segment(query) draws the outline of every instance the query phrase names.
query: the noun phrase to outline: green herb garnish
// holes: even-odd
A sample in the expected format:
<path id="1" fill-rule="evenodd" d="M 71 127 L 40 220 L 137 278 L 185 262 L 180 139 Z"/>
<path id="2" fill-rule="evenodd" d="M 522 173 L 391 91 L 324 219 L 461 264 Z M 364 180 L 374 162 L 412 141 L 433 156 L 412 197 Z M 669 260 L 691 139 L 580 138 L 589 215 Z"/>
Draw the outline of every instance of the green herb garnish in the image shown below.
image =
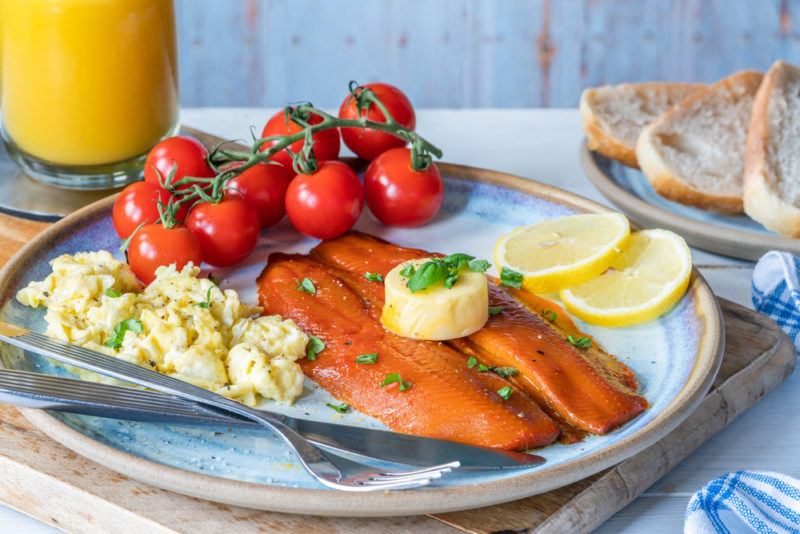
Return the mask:
<path id="1" fill-rule="evenodd" d="M 522 285 L 523 277 L 521 273 L 515 271 L 504 266 L 501 270 L 501 281 L 503 285 L 519 289 Z"/>
<path id="2" fill-rule="evenodd" d="M 346 413 L 348 412 L 350 407 L 349 405 L 345 403 L 337 404 L 330 403 L 326 403 L 327 406 L 336 411 L 340 413 Z"/>
<path id="3" fill-rule="evenodd" d="M 315 336 L 310 336 L 309 341 L 307 345 L 306 352 L 306 356 L 308 360 L 313 361 L 316 359 L 318 354 L 325 349 L 326 345 L 322 340 Z"/>
<path id="4" fill-rule="evenodd" d="M 497 391 L 497 394 L 504 400 L 505 400 L 509 399 L 513 391 L 511 387 L 509 386 L 505 386 L 503 387 Z"/>
<path id="5" fill-rule="evenodd" d="M 542 315 L 551 323 L 556 321 L 557 319 L 557 313 L 551 310 L 545 310 Z"/>
<path id="6" fill-rule="evenodd" d="M 485 372 L 492 371 L 496 368 L 493 366 L 487 366 L 483 364 L 479 364 L 478 367 L 478 372 Z"/>
<path id="7" fill-rule="evenodd" d="M 121 296 L 122 294 L 121 292 L 112 288 L 107 288 L 104 293 L 107 296 L 111 298 L 117 298 Z"/>
<path id="8" fill-rule="evenodd" d="M 370 281 L 374 282 L 383 283 L 384 279 L 382 275 L 378 273 L 366 272 L 363 277 Z"/>
<path id="9" fill-rule="evenodd" d="M 399 390 L 404 391 L 412 387 L 412 383 L 402 380 L 400 373 L 388 373 L 380 385 L 383 387 L 395 383 L 400 383 Z"/>
<path id="10" fill-rule="evenodd" d="M 120 348 L 124 339 L 125 333 L 129 331 L 133 332 L 137 334 L 142 332 L 143 328 L 142 322 L 140 320 L 131 318 L 120 322 L 113 328 L 112 336 L 106 342 L 106 346 L 116 349 Z"/>
<path id="11" fill-rule="evenodd" d="M 477 260 L 471 255 L 460 253 L 456 253 L 442 258 L 433 258 L 422 263 L 416 270 L 409 265 L 400 270 L 401 275 L 408 279 L 407 286 L 412 293 L 424 290 L 440 282 L 447 288 L 451 288 L 457 283 L 460 271 L 464 268 L 474 272 L 485 272 L 491 265 L 487 260 Z"/>
<path id="12" fill-rule="evenodd" d="M 307 293 L 312 295 L 316 294 L 316 288 L 312 280 L 308 278 L 304 278 L 303 280 L 298 282 L 296 289 L 299 291 Z"/>
<path id="13" fill-rule="evenodd" d="M 492 369 L 493 372 L 498 375 L 505 378 L 515 376 L 520 372 L 514 367 L 508 366 L 506 367 L 497 367 Z"/>
<path id="14" fill-rule="evenodd" d="M 206 299 L 205 301 L 198 303 L 195 304 L 195 306 L 206 309 L 209 309 L 211 305 L 211 292 L 213 288 L 209 287 L 207 292 Z"/>
<path id="15" fill-rule="evenodd" d="M 409 264 L 407 264 L 400 270 L 399 274 L 404 277 L 406 278 L 410 278 L 411 277 L 415 274 L 416 270 L 413 265 Z"/>
<path id="16" fill-rule="evenodd" d="M 378 353 L 371 353 L 367 354 L 363 354 L 356 357 L 355 362 L 361 364 L 376 364 L 378 360 Z"/>
<path id="17" fill-rule="evenodd" d="M 467 358 L 467 367 L 470 368 L 470 369 L 475 367 L 478 363 L 477 359 L 471 356 Z"/>
<path id="18" fill-rule="evenodd" d="M 495 316 L 499 314 L 504 310 L 504 306 L 489 306 L 488 308 L 488 312 L 490 316 Z"/>
<path id="19" fill-rule="evenodd" d="M 592 339 L 588 337 L 584 337 L 576 338 L 575 336 L 569 335 L 566 340 L 572 345 L 578 348 L 583 349 L 589 348 L 592 344 Z"/>

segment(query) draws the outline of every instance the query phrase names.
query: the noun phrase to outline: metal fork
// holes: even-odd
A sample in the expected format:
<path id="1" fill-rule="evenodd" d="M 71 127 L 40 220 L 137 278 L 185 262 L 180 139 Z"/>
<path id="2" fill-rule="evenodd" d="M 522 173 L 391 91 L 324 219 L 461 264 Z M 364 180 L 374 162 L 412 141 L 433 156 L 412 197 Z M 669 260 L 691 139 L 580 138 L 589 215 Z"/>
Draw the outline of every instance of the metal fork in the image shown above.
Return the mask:
<path id="1" fill-rule="evenodd" d="M 351 492 L 363 492 L 408 489 L 424 486 L 461 465 L 456 461 L 421 469 L 406 471 L 377 470 L 370 466 L 346 459 L 334 454 L 324 452 L 270 414 L 250 408 L 242 404 L 180 380 L 110 356 L 51 338 L 8 323 L 0 322 L 0 339 L 20 348 L 81 368 L 146 387 L 242 416 L 258 423 L 278 434 L 295 453 L 306 471 L 320 483 L 332 489 Z"/>

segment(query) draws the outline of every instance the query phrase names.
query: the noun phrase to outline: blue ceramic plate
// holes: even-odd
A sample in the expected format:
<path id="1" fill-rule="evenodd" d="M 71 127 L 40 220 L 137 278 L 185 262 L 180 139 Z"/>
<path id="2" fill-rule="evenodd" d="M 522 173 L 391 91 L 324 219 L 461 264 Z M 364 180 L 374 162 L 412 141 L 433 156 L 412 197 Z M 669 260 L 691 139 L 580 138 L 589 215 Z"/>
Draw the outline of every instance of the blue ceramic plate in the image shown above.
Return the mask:
<path id="1" fill-rule="evenodd" d="M 720 311 L 709 288 L 697 273 L 686 296 L 670 312 L 658 320 L 639 326 L 614 330 L 581 325 L 607 349 L 635 370 L 651 407 L 634 421 L 603 437 L 594 436 L 573 445 L 554 445 L 536 451 L 548 461 L 541 467 L 485 473 L 454 472 L 427 489 L 386 493 L 346 494 L 329 490 L 314 482 L 296 463 L 294 457 L 273 437 L 254 430 L 158 425 L 32 410 L 23 411 L 32 422 L 56 440 L 99 463 L 144 482 L 194 496 L 246 507 L 309 514 L 362 516 L 422 514 L 478 507 L 525 497 L 574 482 L 621 461 L 655 442 L 682 421 L 702 398 L 714 378 L 721 359 L 723 342 Z M 601 205 L 535 182 L 489 171 L 442 164 L 446 185 L 446 202 L 435 221 L 421 229 L 392 229 L 381 226 L 365 211 L 356 228 L 404 245 L 449 252 L 459 251 L 490 259 L 495 239 L 514 227 L 572 213 L 605 210 Z M 48 261 L 61 254 L 100 249 L 115 251 L 119 245 L 111 223 L 111 198 L 85 208 L 54 225 L 19 252 L 0 274 L 1 318 L 40 331 L 44 330 L 43 311 L 21 306 L 12 298 L 18 289 L 49 274 Z M 234 269 L 213 271 L 225 286 L 237 289 L 245 301 L 256 302 L 255 280 L 271 251 L 306 252 L 316 241 L 301 237 L 285 222 L 264 234 L 256 253 Z M 324 406 L 331 397 L 309 380 L 304 395 L 292 408 L 270 403 L 269 409 L 309 418 L 361 426 L 382 427 L 375 419 L 357 413 L 341 415 Z M 32 355 L 18 354 L 6 346 L 4 361 L 10 367 L 62 374 L 66 371 Z"/>
<path id="2" fill-rule="evenodd" d="M 724 215 L 671 201 L 657 194 L 641 171 L 626 166 L 599 153 L 590 151 L 584 141 L 580 150 L 581 162 L 588 177 L 601 193 L 629 216 L 634 222 L 644 227 L 657 227 L 669 229 L 683 236 L 691 246 L 734 257 L 754 261 L 770 250 L 783 250 L 800 255 L 800 239 L 787 238 L 776 234 L 745 215 Z"/>

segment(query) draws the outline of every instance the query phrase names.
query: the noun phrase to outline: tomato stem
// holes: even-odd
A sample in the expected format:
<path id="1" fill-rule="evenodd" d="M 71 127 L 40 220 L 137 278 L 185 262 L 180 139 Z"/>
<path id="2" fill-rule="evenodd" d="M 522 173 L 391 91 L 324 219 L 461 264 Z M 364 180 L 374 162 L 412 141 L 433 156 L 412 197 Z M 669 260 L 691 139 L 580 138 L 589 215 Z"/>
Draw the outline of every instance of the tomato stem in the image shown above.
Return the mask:
<path id="1" fill-rule="evenodd" d="M 308 174 L 317 171 L 318 164 L 313 151 L 313 134 L 335 128 L 369 129 L 384 132 L 399 138 L 411 144 L 411 167 L 416 171 L 424 171 L 429 167 L 434 157 L 442 158 L 442 151 L 416 132 L 405 127 L 396 121 L 383 103 L 371 89 L 359 85 L 354 81 L 350 81 L 349 89 L 358 106 L 359 116 L 354 119 L 342 119 L 315 107 L 309 101 L 285 107 L 284 112 L 286 120 L 291 120 L 303 128 L 299 131 L 290 135 L 276 135 L 255 139 L 248 152 L 225 149 L 224 145 L 232 141 L 225 141 L 218 144 L 209 152 L 208 161 L 212 168 L 218 172 L 220 166 L 232 162 L 243 162 L 238 166 L 224 170 L 212 178 L 192 177 L 188 176 L 172 183 L 175 167 L 168 177 L 158 176 L 167 190 L 171 192 L 177 200 L 169 202 L 168 206 L 159 206 L 162 224 L 175 224 L 177 213 L 180 207 L 187 204 L 191 206 L 200 201 L 213 202 L 221 201 L 228 183 L 232 179 L 258 164 L 276 164 L 270 158 L 284 149 L 292 156 L 294 172 Z M 367 112 L 373 104 L 384 114 L 385 123 L 367 119 Z M 303 149 L 296 154 L 288 147 L 298 141 L 303 141 Z M 313 116 L 320 117 L 320 122 L 312 124 L 308 121 Z M 271 144 L 268 148 L 261 150 L 266 144 Z"/>

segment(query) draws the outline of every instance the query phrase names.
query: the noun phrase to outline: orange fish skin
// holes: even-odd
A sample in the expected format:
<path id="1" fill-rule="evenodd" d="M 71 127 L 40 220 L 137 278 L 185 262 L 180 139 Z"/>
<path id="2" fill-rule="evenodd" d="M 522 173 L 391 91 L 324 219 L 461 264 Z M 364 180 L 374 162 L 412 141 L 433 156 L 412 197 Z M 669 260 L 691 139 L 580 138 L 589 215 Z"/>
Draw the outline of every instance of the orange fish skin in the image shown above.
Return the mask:
<path id="1" fill-rule="evenodd" d="M 596 434 L 605 434 L 636 416 L 648 407 L 646 399 L 635 392 L 636 379 L 631 370 L 596 346 L 585 351 L 572 346 L 565 340 L 564 331 L 580 333 L 562 309 L 557 327 L 546 322 L 539 314 L 530 310 L 542 305 L 542 299 L 526 292 L 513 290 L 514 297 L 504 288 L 490 283 L 489 301 L 491 306 L 502 306 L 503 312 L 489 319 L 483 329 L 465 338 L 448 342 L 463 353 L 474 354 L 483 364 L 516 367 L 521 373 L 512 380 L 559 419 L 581 430 Z M 353 232 L 336 239 L 321 243 L 310 252 L 311 256 L 328 265 L 358 273 L 375 272 L 383 275 L 404 261 L 437 255 L 422 250 L 401 247 L 368 235 Z"/>
<path id="2" fill-rule="evenodd" d="M 349 286 L 360 283 L 354 276 L 347 284 L 334 270 L 305 256 L 273 254 L 258 280 L 260 302 L 267 312 L 291 318 L 305 331 L 322 339 L 327 347 L 312 361 L 300 360 L 304 372 L 338 399 L 379 420 L 396 431 L 506 450 L 523 450 L 552 443 L 560 433 L 557 424 L 543 413 L 535 403 L 513 386 L 513 393 L 507 401 L 501 400 L 496 391 L 510 383 L 499 376 L 478 373 L 466 367 L 463 357 L 444 344 L 409 340 L 385 331 L 375 315 L 381 311 Z M 390 373 L 398 373 L 410 387 L 401 392 L 397 382 L 381 388 L 381 382 Z M 313 296 L 297 290 L 298 279 L 310 278 L 317 289 Z M 378 353 L 377 364 L 359 364 L 355 362 L 356 355 Z M 364 279 L 365 290 L 371 283 Z"/>

